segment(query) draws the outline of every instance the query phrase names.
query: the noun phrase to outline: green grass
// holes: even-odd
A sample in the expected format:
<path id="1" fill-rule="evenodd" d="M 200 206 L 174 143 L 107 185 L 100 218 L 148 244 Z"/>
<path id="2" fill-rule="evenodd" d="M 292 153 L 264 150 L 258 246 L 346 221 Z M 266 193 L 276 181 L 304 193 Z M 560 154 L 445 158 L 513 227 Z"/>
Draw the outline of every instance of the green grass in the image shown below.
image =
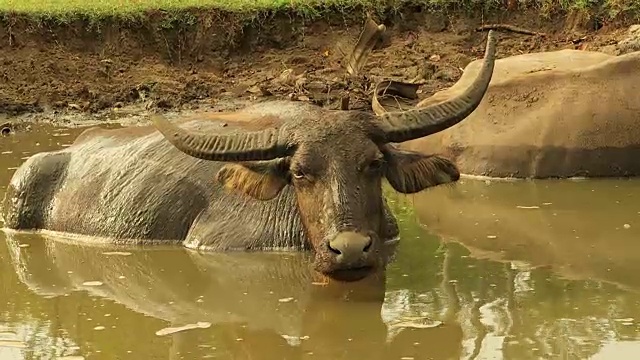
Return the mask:
<path id="1" fill-rule="evenodd" d="M 168 0 L 0 0 L 0 10 L 5 11 L 13 11 L 29 13 L 67 13 L 71 12 L 86 13 L 112 14 L 123 13 L 135 13 L 150 9 L 179 9 L 197 7 L 211 7 L 232 10 L 249 10 L 249 11 L 283 7 L 291 2 L 284 0 Z"/>
<path id="2" fill-rule="evenodd" d="M 401 8 L 406 5 L 420 5 L 437 9 L 474 9 L 483 8 L 489 10 L 504 9 L 504 0 L 0 0 L 0 12 L 10 12 L 48 16 L 73 15 L 80 15 L 92 17 L 98 16 L 124 16 L 140 14 L 148 10 L 177 10 L 199 8 L 217 9 L 231 11 L 254 13 L 267 10 L 293 10 L 305 15 L 322 15 L 323 9 L 332 8 L 341 8 L 347 10 L 355 7 L 372 10 L 385 11 Z M 521 7 L 534 8 L 540 9 L 541 13 L 572 9 L 591 10 L 608 13 L 614 16 L 619 12 L 640 9 L 640 1 L 636 0 L 517 0 Z"/>

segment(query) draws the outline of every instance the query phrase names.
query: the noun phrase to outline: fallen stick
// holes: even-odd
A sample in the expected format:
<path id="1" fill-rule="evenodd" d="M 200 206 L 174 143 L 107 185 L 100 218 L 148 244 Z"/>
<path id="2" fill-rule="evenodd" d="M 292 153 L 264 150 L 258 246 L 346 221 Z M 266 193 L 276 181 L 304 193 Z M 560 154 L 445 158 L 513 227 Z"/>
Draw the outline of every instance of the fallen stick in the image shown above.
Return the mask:
<path id="1" fill-rule="evenodd" d="M 537 32 L 528 30 L 514 26 L 506 24 L 486 24 L 488 25 L 483 25 L 477 28 L 476 27 L 476 31 L 485 31 L 492 30 L 503 31 L 507 31 L 521 34 L 537 36 L 545 37 L 548 35 L 545 33 Z"/>
<path id="2" fill-rule="evenodd" d="M 350 96 L 348 93 L 341 98 L 341 110 L 349 110 Z"/>

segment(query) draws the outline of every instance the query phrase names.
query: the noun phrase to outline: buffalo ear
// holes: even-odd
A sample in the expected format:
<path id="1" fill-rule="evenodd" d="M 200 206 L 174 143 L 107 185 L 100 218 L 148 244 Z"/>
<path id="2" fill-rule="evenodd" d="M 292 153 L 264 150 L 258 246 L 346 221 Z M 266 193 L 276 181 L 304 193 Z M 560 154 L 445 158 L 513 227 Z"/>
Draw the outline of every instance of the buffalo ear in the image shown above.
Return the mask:
<path id="1" fill-rule="evenodd" d="M 281 159 L 257 162 L 231 163 L 225 164 L 216 175 L 216 181 L 220 182 L 226 189 L 238 191 L 259 200 L 270 200 L 276 197 L 283 188 L 289 183 L 286 169 L 285 160 Z"/>
<path id="2" fill-rule="evenodd" d="M 443 157 L 435 155 L 426 155 L 415 152 L 398 150 L 390 145 L 387 145 L 382 149 L 387 163 L 385 176 L 393 188 L 400 193 L 409 194 L 418 192 L 430 187 L 455 182 L 460 178 L 460 173 L 456 165 L 451 161 Z"/>

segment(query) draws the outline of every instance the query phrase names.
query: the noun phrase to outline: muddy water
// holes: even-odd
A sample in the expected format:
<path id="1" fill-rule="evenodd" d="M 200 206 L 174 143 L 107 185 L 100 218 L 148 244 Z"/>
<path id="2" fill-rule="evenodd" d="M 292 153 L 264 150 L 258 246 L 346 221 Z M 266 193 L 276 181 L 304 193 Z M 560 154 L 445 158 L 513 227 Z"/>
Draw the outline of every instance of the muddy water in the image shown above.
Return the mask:
<path id="1" fill-rule="evenodd" d="M 445 187 L 409 197 L 389 195 L 402 227 L 403 241 L 385 279 L 344 287 L 316 284 L 309 270 L 306 254 L 199 254 L 179 248 L 157 247 L 144 249 L 83 246 L 44 236 L 0 232 L 0 359 L 218 359 L 550 359 L 635 359 L 640 347 L 640 182 L 618 180 L 517 182 L 465 180 L 454 187 Z M 14 170 L 26 155 L 67 145 L 81 129 L 37 128 L 27 135 L 0 138 L 0 195 Z"/>

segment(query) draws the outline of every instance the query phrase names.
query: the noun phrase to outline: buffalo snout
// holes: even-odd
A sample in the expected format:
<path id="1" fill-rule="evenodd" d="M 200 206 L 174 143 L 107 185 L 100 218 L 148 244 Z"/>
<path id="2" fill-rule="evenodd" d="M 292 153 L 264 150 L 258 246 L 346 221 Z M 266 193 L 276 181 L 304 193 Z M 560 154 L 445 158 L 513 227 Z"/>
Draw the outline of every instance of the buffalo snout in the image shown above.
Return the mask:
<path id="1" fill-rule="evenodd" d="M 347 266 L 361 262 L 371 248 L 372 242 L 371 237 L 354 232 L 342 232 L 329 242 L 328 245 L 329 250 L 336 255 L 335 259 L 336 263 L 342 266 Z"/>
<path id="2" fill-rule="evenodd" d="M 318 266 L 318 270 L 328 276 L 337 280 L 346 281 L 356 281 L 364 278 L 374 271 L 377 267 L 378 262 L 376 258 L 377 251 L 374 248 L 374 241 L 370 235 L 352 231 L 343 231 L 328 241 L 322 255 L 322 264 Z"/>

